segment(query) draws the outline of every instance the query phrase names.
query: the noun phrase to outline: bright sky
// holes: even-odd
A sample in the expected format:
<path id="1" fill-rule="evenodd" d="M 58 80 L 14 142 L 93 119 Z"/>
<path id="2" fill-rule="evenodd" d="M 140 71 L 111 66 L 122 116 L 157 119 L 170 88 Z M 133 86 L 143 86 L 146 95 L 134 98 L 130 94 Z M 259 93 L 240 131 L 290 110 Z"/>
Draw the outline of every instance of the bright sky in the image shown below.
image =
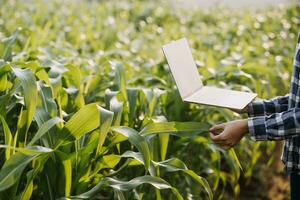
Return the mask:
<path id="1" fill-rule="evenodd" d="M 297 2 L 297 0 L 169 0 L 169 3 L 172 4 L 177 1 L 181 5 L 189 7 L 200 6 L 200 7 L 207 8 L 212 6 L 216 6 L 217 4 L 228 7 L 233 8 L 249 7 L 258 8 L 266 7 L 271 6 L 277 6 L 280 4 L 286 4 L 294 2 Z"/>

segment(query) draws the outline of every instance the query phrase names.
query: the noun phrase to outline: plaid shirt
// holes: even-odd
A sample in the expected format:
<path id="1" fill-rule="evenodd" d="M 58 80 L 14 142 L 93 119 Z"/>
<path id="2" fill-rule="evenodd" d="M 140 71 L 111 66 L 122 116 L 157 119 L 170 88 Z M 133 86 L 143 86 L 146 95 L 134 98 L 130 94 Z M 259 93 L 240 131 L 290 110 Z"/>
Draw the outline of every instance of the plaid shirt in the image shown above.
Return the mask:
<path id="1" fill-rule="evenodd" d="M 248 122 L 249 132 L 252 139 L 260 141 L 273 140 L 285 140 L 285 143 L 282 156 L 281 158 L 285 165 L 287 173 L 296 172 L 300 173 L 300 44 L 300 34 L 299 32 L 294 60 L 293 69 L 293 73 L 290 85 L 290 91 L 289 95 L 274 98 L 270 100 L 256 101 L 249 104 L 249 115 Z"/>

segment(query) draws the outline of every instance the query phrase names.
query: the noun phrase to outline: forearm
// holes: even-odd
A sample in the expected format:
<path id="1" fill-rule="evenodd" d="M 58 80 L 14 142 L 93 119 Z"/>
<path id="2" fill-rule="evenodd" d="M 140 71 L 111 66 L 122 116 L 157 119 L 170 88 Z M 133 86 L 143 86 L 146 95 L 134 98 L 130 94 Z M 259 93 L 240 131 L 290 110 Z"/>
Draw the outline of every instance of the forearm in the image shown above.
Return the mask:
<path id="1" fill-rule="evenodd" d="M 253 102 L 248 105 L 248 114 L 250 117 L 266 115 L 270 115 L 270 114 L 283 112 L 287 110 L 288 108 L 288 96 L 279 96 L 281 97 L 277 97 L 270 100 L 265 100 L 257 101 Z"/>
<path id="2" fill-rule="evenodd" d="M 248 129 L 251 137 L 256 140 L 284 140 L 292 137 L 299 136 L 300 136 L 300 108 L 295 108 L 280 113 L 276 113 L 268 116 L 264 116 L 254 117 L 248 119 Z"/>

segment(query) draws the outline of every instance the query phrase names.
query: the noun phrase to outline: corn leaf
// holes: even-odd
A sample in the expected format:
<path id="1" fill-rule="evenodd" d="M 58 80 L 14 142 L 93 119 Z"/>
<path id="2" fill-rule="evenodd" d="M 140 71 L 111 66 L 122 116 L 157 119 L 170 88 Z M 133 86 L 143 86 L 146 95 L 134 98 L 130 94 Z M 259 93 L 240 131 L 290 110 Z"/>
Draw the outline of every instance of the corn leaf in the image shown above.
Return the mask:
<path id="1" fill-rule="evenodd" d="M 98 107 L 100 115 L 100 123 L 99 136 L 97 148 L 96 153 L 96 155 L 99 155 L 100 152 L 107 135 L 108 131 L 109 131 L 112 124 L 114 113 L 101 107 Z"/>
<path id="2" fill-rule="evenodd" d="M 229 154 L 234 160 L 237 164 L 241 170 L 243 172 L 244 172 L 243 168 L 238 158 L 234 149 L 232 147 L 229 151 Z"/>
<path id="3" fill-rule="evenodd" d="M 33 178 L 34 170 L 29 170 L 31 171 L 27 172 L 27 183 L 25 189 L 20 198 L 20 200 L 30 200 L 33 190 Z"/>
<path id="4" fill-rule="evenodd" d="M 42 125 L 38 130 L 38 131 L 34 136 L 30 142 L 29 141 L 28 146 L 31 146 L 38 140 L 54 126 L 59 122 L 61 121 L 61 119 L 57 117 L 53 118 L 49 120 L 43 124 Z"/>
<path id="5" fill-rule="evenodd" d="M 142 185 L 143 184 L 149 184 L 156 188 L 161 190 L 166 189 L 170 189 L 176 197 L 179 200 L 183 200 L 183 198 L 180 194 L 176 188 L 172 187 L 169 183 L 162 179 L 158 177 L 146 176 L 140 176 L 142 177 L 137 177 L 129 181 L 122 181 L 112 178 L 107 178 L 109 177 L 104 178 L 93 188 L 89 191 L 80 195 L 68 197 L 66 198 L 60 198 L 63 199 L 89 199 L 93 197 L 99 190 L 103 188 L 105 184 L 108 184 L 110 188 L 111 187 L 117 190 L 124 191 L 128 191 L 134 189 L 138 186 Z"/>
<path id="6" fill-rule="evenodd" d="M 0 115 L 0 119 L 2 124 L 4 133 L 5 145 L 6 145 L 10 146 L 12 143 L 12 135 L 10 130 L 4 118 Z M 5 151 L 5 157 L 7 161 L 10 157 L 11 151 L 8 147 Z"/>
<path id="7" fill-rule="evenodd" d="M 4 50 L 1 56 L 2 57 L 4 61 L 11 61 L 12 57 L 12 47 L 15 43 L 17 39 L 17 37 L 18 35 L 21 30 L 20 28 L 16 30 L 10 37 L 2 39 L 2 41 L 4 44 Z"/>
<path id="8" fill-rule="evenodd" d="M 17 153 L 13 155 L 12 155 L 8 161 L 6 161 L 2 168 L 0 172 L 0 191 L 2 191 L 10 187 L 18 181 L 22 173 L 25 168 L 33 159 L 37 157 L 37 155 L 26 155 L 22 153 Z"/>
<path id="9" fill-rule="evenodd" d="M 140 132 L 140 135 L 147 136 L 153 134 L 168 133 L 172 135 L 183 137 L 191 137 L 195 136 L 200 133 L 204 132 L 208 130 L 208 125 L 203 123 L 197 122 L 159 122 L 155 123 L 152 123 L 143 128 Z"/>
<path id="10" fill-rule="evenodd" d="M 160 133 L 162 134 L 159 134 L 160 151 L 161 160 L 165 160 L 167 152 L 167 150 L 169 142 L 169 136 L 171 135 L 164 133 Z"/>
<path id="11" fill-rule="evenodd" d="M 28 69 L 21 69 L 15 66 L 11 68 L 12 69 L 16 76 L 17 76 L 21 83 L 21 88 L 22 86 L 25 101 L 25 105 L 27 109 L 27 115 L 26 128 L 26 132 L 27 132 L 32 121 L 35 111 L 37 103 L 37 89 L 36 80 L 34 75 L 32 71 Z"/>
<path id="12" fill-rule="evenodd" d="M 24 147 L 15 147 L 7 145 L 0 145 L 0 148 L 13 149 L 18 152 L 20 152 L 26 155 L 32 156 L 37 155 L 48 153 L 52 153 L 54 151 L 53 149 L 41 146 L 29 146 L 22 148 Z"/>
<path id="13" fill-rule="evenodd" d="M 67 122 L 62 131 L 62 136 L 60 142 L 56 145 L 59 146 L 63 143 L 74 141 L 74 140 L 78 139 L 83 135 L 99 127 L 100 120 L 99 119 L 99 110 L 97 104 L 93 103 L 87 105 L 82 108 L 72 116 L 70 120 Z"/>
<path id="14" fill-rule="evenodd" d="M 143 156 L 143 160 L 145 164 L 145 168 L 147 171 L 150 165 L 150 152 L 148 144 L 145 138 L 140 135 L 139 135 L 137 131 L 128 127 L 112 127 L 111 129 L 115 132 L 116 132 L 123 135 L 123 136 L 127 137 L 131 144 L 134 145 Z"/>
<path id="15" fill-rule="evenodd" d="M 70 196 L 71 192 L 72 182 L 72 164 L 71 160 L 68 155 L 60 151 L 58 151 L 56 152 L 60 159 L 62 163 L 64 171 L 64 177 L 65 189 L 64 187 L 65 196 Z"/>
<path id="16" fill-rule="evenodd" d="M 188 175 L 194 180 L 202 187 L 204 188 L 210 200 L 214 199 L 213 198 L 213 194 L 209 185 L 207 181 L 202 177 L 198 175 L 193 171 L 188 169 L 184 163 L 180 160 L 176 158 L 172 158 L 161 162 L 154 162 L 153 160 L 154 165 L 155 165 L 166 168 L 168 171 L 172 172 L 181 171 Z"/>

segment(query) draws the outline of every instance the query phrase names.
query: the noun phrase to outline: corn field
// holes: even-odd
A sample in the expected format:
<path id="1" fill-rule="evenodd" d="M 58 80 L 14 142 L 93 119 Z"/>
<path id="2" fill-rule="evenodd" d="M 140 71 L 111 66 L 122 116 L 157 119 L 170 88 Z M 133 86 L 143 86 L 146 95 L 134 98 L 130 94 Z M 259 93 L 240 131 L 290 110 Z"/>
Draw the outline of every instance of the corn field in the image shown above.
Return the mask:
<path id="1" fill-rule="evenodd" d="M 200 199 L 225 199 L 229 195 L 233 199 L 241 196 L 239 178 L 251 179 L 256 166 L 271 164 L 274 143 L 256 143 L 245 137 L 238 146 L 226 152 L 210 141 L 208 129 L 214 124 L 244 117 L 228 110 L 182 102 L 161 50 L 162 45 L 180 37 L 187 37 L 200 74 L 205 84 L 258 93 L 260 99 L 287 94 L 291 75 L 292 60 L 300 21 L 300 6 L 279 7 L 258 11 L 234 12 L 220 8 L 206 10 L 169 7 L 168 1 L 137 1 L 131 0 L 91 1 L 0 0 L 0 189 L 0 200 L 59 199 Z M 268 162 L 261 163 L 262 149 L 266 152 Z"/>

